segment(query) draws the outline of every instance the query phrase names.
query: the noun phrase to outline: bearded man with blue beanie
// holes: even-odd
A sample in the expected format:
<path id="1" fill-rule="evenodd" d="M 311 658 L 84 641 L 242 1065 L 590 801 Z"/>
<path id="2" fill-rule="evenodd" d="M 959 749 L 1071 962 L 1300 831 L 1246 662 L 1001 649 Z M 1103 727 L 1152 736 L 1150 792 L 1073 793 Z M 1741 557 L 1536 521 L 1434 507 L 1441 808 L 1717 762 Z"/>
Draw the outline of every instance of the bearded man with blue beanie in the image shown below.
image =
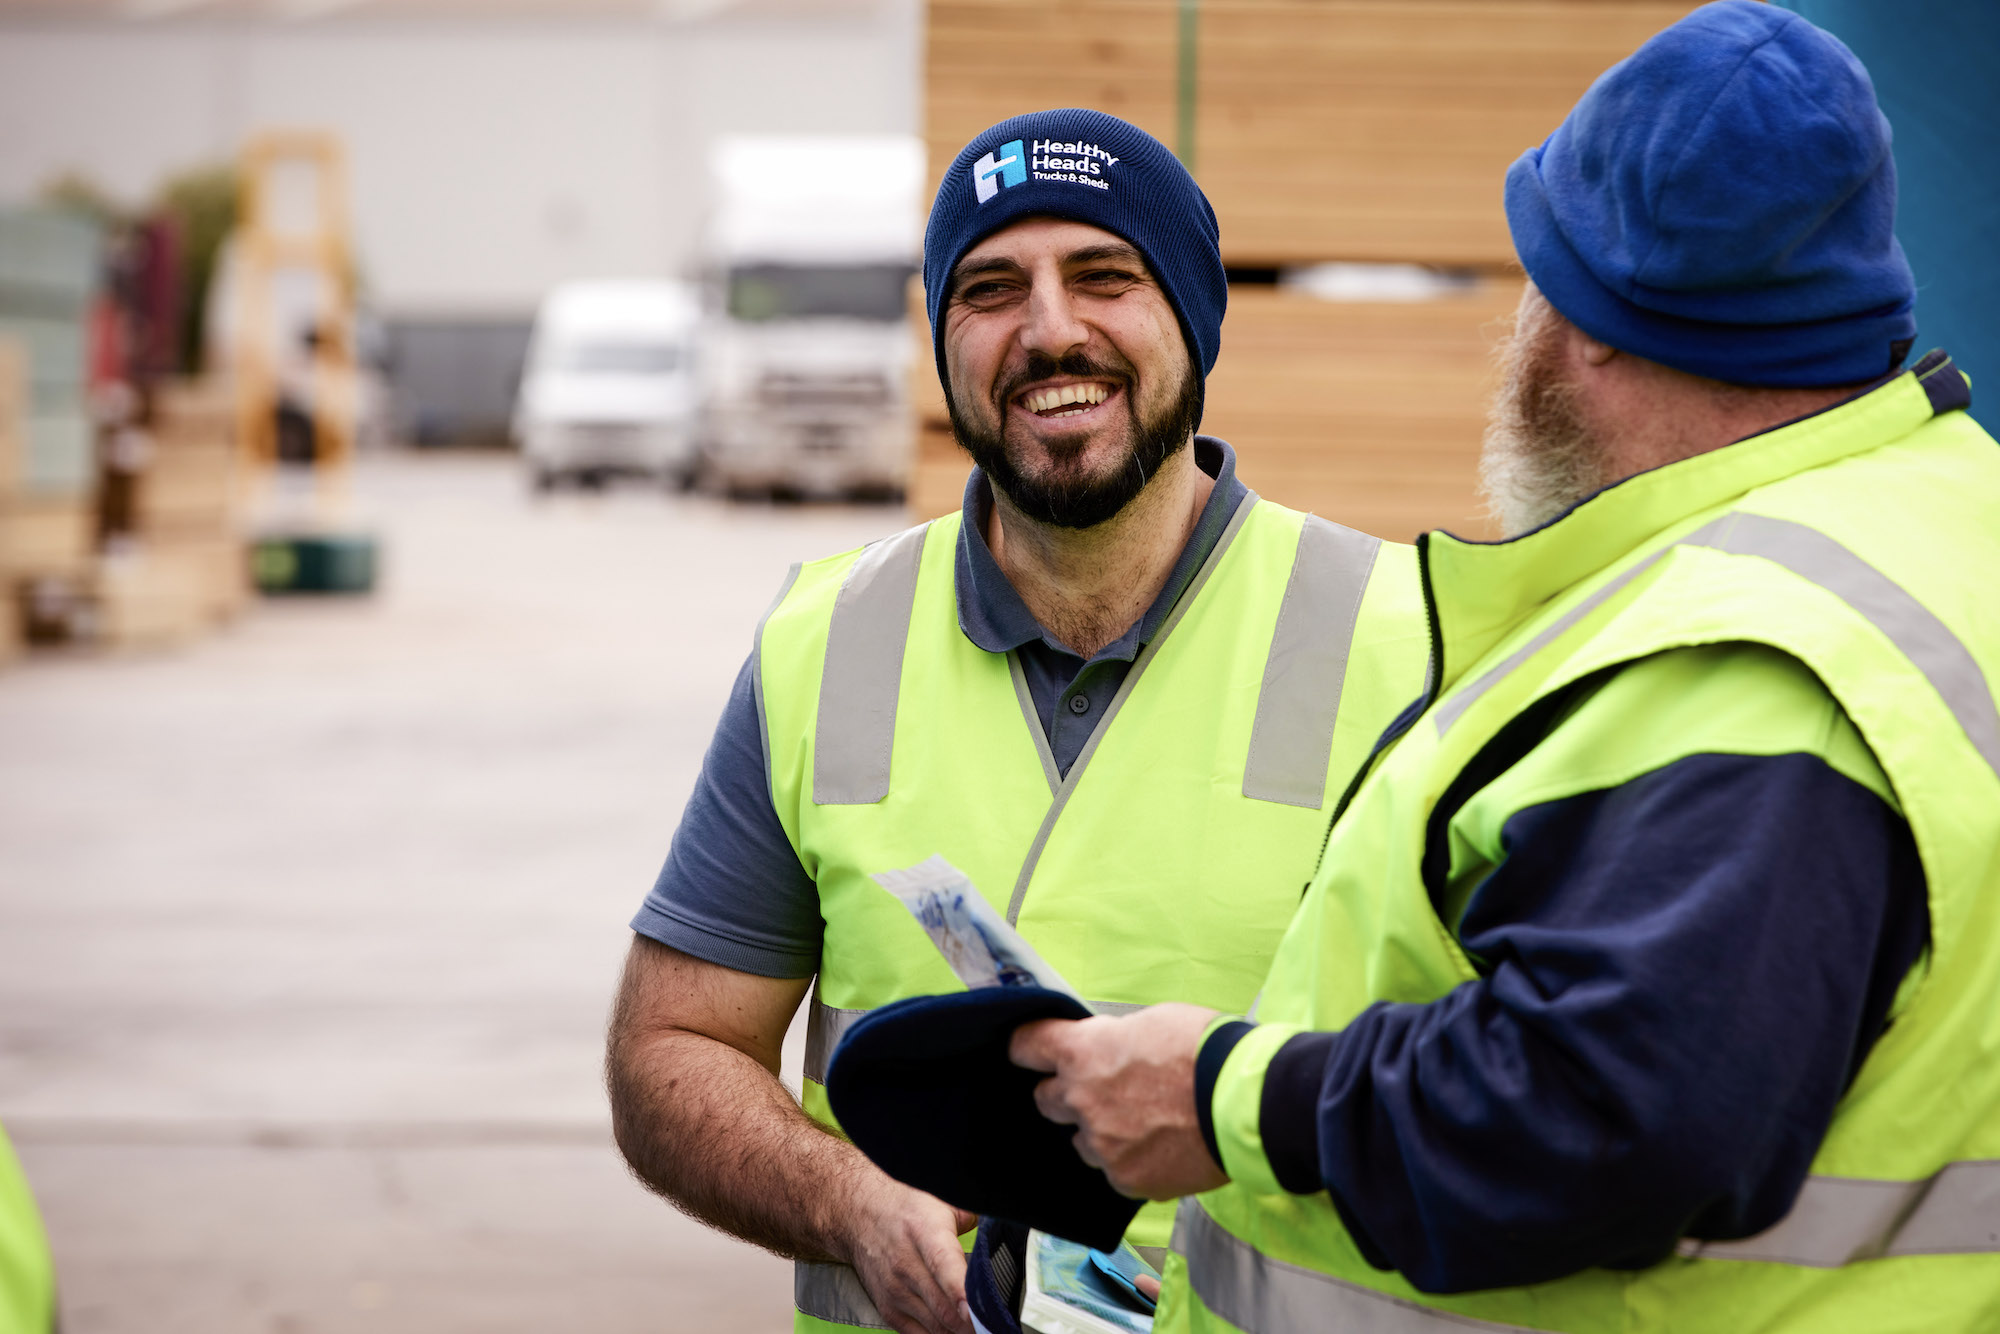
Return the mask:
<path id="1" fill-rule="evenodd" d="M 1505 540 L 1420 539 L 1432 654 L 1423 697 L 1393 725 L 1347 798 L 1249 1021 L 1195 1007 L 1026 1023 L 1010 1037 L 1011 1061 L 1044 1074 L 1033 1101 L 1122 1192 L 1182 1197 L 1156 1331 L 1473 1330 L 1603 1334 L 1981 1331 L 2000 1327 L 2000 705 L 2000 447 L 1968 417 L 1969 384 L 1942 350 L 1906 368 L 1913 288 L 1895 236 L 1891 136 L 1860 63 L 1836 40 L 1783 8 L 1724 0 L 1698 8 L 1608 71 L 1506 178 L 1505 205 L 1529 283 L 1506 350 L 1483 465 Z"/>
<path id="2" fill-rule="evenodd" d="M 1214 211 L 1176 158 L 1140 129 L 1093 110 L 1052 110 L 1009 119 L 975 137 L 945 174 L 928 224 L 924 273 L 937 362 L 959 440 L 975 461 L 960 512 L 793 570 L 759 629 L 657 883 L 639 914 L 608 1056 L 616 1131 L 629 1163 L 650 1185 L 699 1217 L 796 1260 L 796 1328 L 971 1332 L 974 1305 L 988 1334 L 1013 1328 L 1025 1237 L 1002 1218 L 986 1229 L 971 1272 L 960 1239 L 975 1220 L 931 1192 L 894 1181 L 839 1135 L 825 1084 L 840 1035 L 904 999 L 958 988 L 923 928 L 873 877 L 943 855 L 1101 1012 L 1173 1001 L 1246 1008 L 1314 863 L 1333 802 L 1374 739 L 1421 685 L 1422 621 L 1412 550 L 1261 500 L 1239 480 L 1229 445 L 1196 433 L 1228 299 Z M 993 1131 L 1012 1104 L 969 1083 L 932 1081 L 863 1098 L 905 1119 L 909 1143 L 956 1144 L 1002 1175 L 1033 1166 L 1029 1141 Z M 1160 1259 L 1172 1212 L 1117 1198 L 1092 1167 L 1072 1165 L 1098 1188 L 1097 1221 Z M 779 1043 L 812 986 L 802 1104 L 778 1082 Z M 947 1021 L 889 1054 L 891 1067 L 986 1030 Z"/>

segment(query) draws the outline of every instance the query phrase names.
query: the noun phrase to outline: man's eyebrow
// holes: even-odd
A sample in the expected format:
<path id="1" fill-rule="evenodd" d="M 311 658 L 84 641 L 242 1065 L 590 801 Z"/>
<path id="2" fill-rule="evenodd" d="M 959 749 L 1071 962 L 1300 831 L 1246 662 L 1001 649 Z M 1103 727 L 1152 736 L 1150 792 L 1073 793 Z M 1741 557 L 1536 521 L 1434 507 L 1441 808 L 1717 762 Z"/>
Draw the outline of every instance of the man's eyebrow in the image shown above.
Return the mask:
<path id="1" fill-rule="evenodd" d="M 1025 272 L 1025 268 L 1012 258 L 998 255 L 971 258 L 961 263 L 953 270 L 950 277 L 952 292 L 956 292 L 959 287 L 973 277 L 996 272 L 1017 273 Z"/>
<path id="2" fill-rule="evenodd" d="M 1132 264 L 1143 270 L 1147 269 L 1143 255 L 1134 247 L 1128 244 L 1107 242 L 1069 252 L 1062 258 L 1065 265 L 1079 265 L 1110 261 Z"/>

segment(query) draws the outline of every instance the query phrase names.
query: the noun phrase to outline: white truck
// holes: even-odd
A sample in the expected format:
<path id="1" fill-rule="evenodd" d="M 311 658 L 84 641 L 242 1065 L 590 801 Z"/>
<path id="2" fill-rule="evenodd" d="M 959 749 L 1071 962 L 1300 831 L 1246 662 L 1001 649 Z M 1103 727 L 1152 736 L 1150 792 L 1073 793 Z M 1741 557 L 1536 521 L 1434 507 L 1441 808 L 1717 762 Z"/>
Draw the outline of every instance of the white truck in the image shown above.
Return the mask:
<path id="1" fill-rule="evenodd" d="M 735 136 L 719 139 L 712 154 L 713 206 L 704 241 L 706 308 L 702 338 L 703 464 L 710 477 L 731 495 L 900 497 L 906 483 L 913 443 L 907 384 L 914 348 L 908 312 L 909 286 L 921 255 L 923 148 L 914 136 Z"/>
<path id="2" fill-rule="evenodd" d="M 691 481 L 696 461 L 695 429 L 699 392 L 694 364 L 694 339 L 700 316 L 699 298 L 689 285 L 672 281 L 620 280 L 566 283 L 550 291 L 537 315 L 516 406 L 514 432 L 536 489 L 547 490 L 569 480 L 595 487 L 614 474 L 638 474 L 679 486 Z"/>

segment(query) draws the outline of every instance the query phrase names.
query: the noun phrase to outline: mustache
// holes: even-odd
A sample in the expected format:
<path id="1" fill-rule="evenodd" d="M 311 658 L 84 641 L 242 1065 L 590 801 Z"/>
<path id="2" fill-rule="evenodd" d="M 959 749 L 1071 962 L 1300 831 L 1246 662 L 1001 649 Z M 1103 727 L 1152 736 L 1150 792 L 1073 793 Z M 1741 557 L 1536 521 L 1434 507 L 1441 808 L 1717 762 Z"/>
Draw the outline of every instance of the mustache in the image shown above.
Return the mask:
<path id="1" fill-rule="evenodd" d="M 1029 352 L 1022 366 L 1003 381 L 999 388 L 997 401 L 1003 406 L 1029 385 L 1059 375 L 1108 380 L 1128 387 L 1132 378 L 1130 365 L 1121 360 L 1116 364 L 1100 360 L 1079 349 L 1057 358 L 1041 352 Z"/>

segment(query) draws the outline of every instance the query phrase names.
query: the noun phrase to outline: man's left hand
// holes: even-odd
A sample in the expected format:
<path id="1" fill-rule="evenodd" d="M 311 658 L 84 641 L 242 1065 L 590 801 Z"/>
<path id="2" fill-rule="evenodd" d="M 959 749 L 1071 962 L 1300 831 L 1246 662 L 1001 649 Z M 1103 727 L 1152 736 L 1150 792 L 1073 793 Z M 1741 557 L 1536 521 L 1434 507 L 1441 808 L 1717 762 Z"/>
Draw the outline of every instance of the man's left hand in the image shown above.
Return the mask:
<path id="1" fill-rule="evenodd" d="M 1113 1187 L 1126 1196 L 1164 1200 L 1212 1189 L 1228 1180 L 1201 1137 L 1194 1099 L 1194 1065 L 1202 1034 L 1218 1012 L 1186 1004 L 1160 1004 L 1124 1017 L 1040 1021 L 1020 1026 L 1010 1041 L 1010 1060 L 1023 1067 L 1052 1073 L 1036 1089 L 1037 1106 L 1050 1121 L 1079 1126 L 1074 1141 L 1084 1162 L 1104 1170 Z"/>

